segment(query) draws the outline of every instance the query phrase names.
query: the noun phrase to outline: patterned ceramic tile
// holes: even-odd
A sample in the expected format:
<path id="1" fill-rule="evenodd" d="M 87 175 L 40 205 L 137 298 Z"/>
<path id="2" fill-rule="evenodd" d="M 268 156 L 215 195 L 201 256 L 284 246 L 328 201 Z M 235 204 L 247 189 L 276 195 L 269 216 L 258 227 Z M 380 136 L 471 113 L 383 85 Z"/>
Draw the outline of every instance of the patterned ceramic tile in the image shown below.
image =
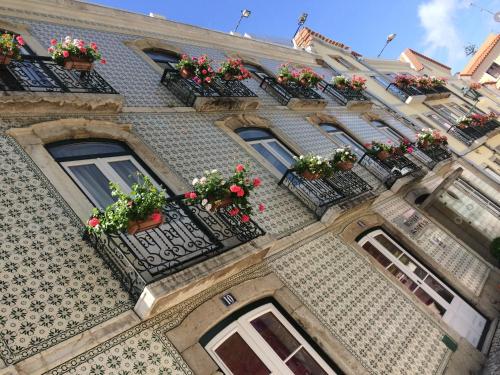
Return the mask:
<path id="1" fill-rule="evenodd" d="M 445 269 L 456 277 L 461 283 L 475 294 L 479 295 L 490 270 L 486 262 L 471 250 L 463 246 L 444 231 L 427 219 L 427 224 L 416 234 L 409 233 L 408 228 L 404 223 L 404 214 L 414 209 L 403 199 L 395 196 L 395 198 L 382 203 L 373 208 L 382 216 L 399 228 L 404 235 L 414 243 L 422 251 L 430 256 Z"/>
<path id="2" fill-rule="evenodd" d="M 328 234 L 299 247 L 290 249 L 270 260 L 270 265 L 281 279 L 302 301 L 343 345 L 373 374 L 436 374 L 442 371 L 450 352 L 441 341 L 444 332 L 431 319 L 426 316 L 404 295 L 364 259 L 333 234 Z"/>
<path id="3" fill-rule="evenodd" d="M 131 308 L 132 304 L 126 292 L 121 289 L 119 281 L 114 278 L 111 272 L 101 259 L 81 238 L 83 225 L 41 174 L 31 161 L 11 139 L 0 136 L 0 244 L 0 356 L 8 365 L 41 351 L 113 317 Z"/>

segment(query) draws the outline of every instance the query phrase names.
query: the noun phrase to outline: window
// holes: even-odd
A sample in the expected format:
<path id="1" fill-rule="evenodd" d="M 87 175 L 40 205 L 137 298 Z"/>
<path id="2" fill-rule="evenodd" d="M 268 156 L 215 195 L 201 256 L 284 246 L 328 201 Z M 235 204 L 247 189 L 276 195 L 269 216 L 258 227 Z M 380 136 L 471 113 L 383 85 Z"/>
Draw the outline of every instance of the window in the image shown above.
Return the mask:
<path id="1" fill-rule="evenodd" d="M 60 142 L 47 145 L 47 149 L 52 156 L 64 169 L 67 173 L 96 207 L 103 208 L 115 202 L 115 197 L 110 196 L 109 181 L 117 183 L 126 193 L 130 192 L 131 185 L 139 181 L 138 173 L 151 177 L 146 169 L 134 156 L 127 146 L 119 142 L 91 140 L 74 142 Z M 151 178 L 154 184 L 159 185 L 155 178 Z"/>
<path id="2" fill-rule="evenodd" d="M 284 174 L 292 165 L 294 162 L 294 154 L 288 148 L 275 138 L 273 134 L 265 129 L 257 128 L 241 128 L 236 130 L 236 133 L 242 138 L 266 159 L 280 174 Z"/>
<path id="3" fill-rule="evenodd" d="M 162 68 L 173 67 L 179 62 L 179 55 L 175 53 L 161 50 L 153 49 L 149 49 L 142 51 L 147 55 L 156 63 Z"/>
<path id="4" fill-rule="evenodd" d="M 434 113 L 430 113 L 426 115 L 426 116 L 434 122 L 440 125 L 446 129 L 449 129 L 454 126 L 453 125 L 454 121 L 448 121 Z"/>
<path id="5" fill-rule="evenodd" d="M 256 76 L 261 79 L 267 77 L 269 77 L 269 75 L 259 66 L 247 63 L 243 63 L 243 65 L 249 72 L 255 76 Z"/>
<path id="6" fill-rule="evenodd" d="M 226 375 L 266 375 L 270 374 L 291 375 L 326 375 L 335 374 L 334 371 L 308 342 L 272 304 L 268 303 L 243 315 L 220 331 L 206 346 L 208 352 Z"/>
<path id="7" fill-rule="evenodd" d="M 476 347 L 480 344 L 480 340 L 487 325 L 487 320 L 427 268 L 419 262 L 407 251 L 382 230 L 378 229 L 363 236 L 357 243 L 372 256 L 401 284 L 432 311 L 443 319 L 449 325 Z"/>
<path id="8" fill-rule="evenodd" d="M 348 69 L 349 70 L 355 70 L 355 66 L 342 57 L 340 56 L 332 56 L 333 59 L 341 65 Z"/>
<path id="9" fill-rule="evenodd" d="M 350 146 L 352 150 L 359 158 L 363 156 L 365 152 L 364 147 L 351 137 L 343 131 L 337 127 L 331 124 L 320 124 L 319 126 L 329 134 L 339 145 Z"/>
<path id="10" fill-rule="evenodd" d="M 487 69 L 486 73 L 494 77 L 495 78 L 499 78 L 500 74 L 500 65 L 495 62 L 493 62 L 491 66 Z"/>
<path id="11" fill-rule="evenodd" d="M 384 122 L 380 120 L 374 120 L 370 123 L 375 127 L 381 132 L 389 139 L 397 143 L 401 141 L 402 137 L 395 131 L 391 128 Z"/>

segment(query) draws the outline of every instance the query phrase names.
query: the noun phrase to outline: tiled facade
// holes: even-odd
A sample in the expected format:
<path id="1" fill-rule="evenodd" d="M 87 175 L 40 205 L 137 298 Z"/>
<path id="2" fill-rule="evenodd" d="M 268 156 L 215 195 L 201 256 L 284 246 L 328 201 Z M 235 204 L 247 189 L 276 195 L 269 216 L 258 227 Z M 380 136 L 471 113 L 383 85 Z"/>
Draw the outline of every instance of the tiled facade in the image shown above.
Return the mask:
<path id="1" fill-rule="evenodd" d="M 320 323 L 297 320 L 303 329 L 345 373 L 396 374 L 453 374 L 461 360 L 468 356 L 472 359 L 464 365 L 473 372 L 487 362 L 484 356 L 404 290 L 389 273 L 373 264 L 354 239 L 370 228 L 382 227 L 405 239 L 415 254 L 430 261 L 453 289 L 459 289 L 491 323 L 498 317 L 499 303 L 492 291 L 500 281 L 499 270 L 405 199 L 409 192 L 432 191 L 454 167 L 467 167 L 456 153 L 442 170 L 432 169 L 410 156 L 423 173 L 408 180 L 402 187 L 390 189 L 371 169 L 357 164 L 353 171 L 373 188 L 370 197 L 324 215 L 321 220 L 287 188 L 279 184 L 278 176 L 230 130 L 215 124 L 231 116 L 262 118 L 279 134 L 285 134 L 290 149 L 327 156 L 339 145 L 319 127 L 315 117 L 327 116 L 362 144 L 388 138 L 368 120 L 381 119 L 394 130 L 414 142 L 415 130 L 391 114 L 405 112 L 391 102 L 391 94 L 373 90 L 377 97 L 371 110 L 346 109 L 326 93 L 321 93 L 328 105 L 319 111 L 293 111 L 281 105 L 253 79 L 244 82 L 259 97 L 260 109 L 246 113 L 225 111 L 203 113 L 187 107 L 160 82 L 161 72 L 133 44 L 146 39 L 191 55 L 206 54 L 217 62 L 235 54 L 273 73 L 284 60 L 311 66 L 329 81 L 334 71 L 315 63 L 321 58 L 334 69 L 347 74 L 343 66 L 335 66 L 328 54 L 341 54 L 357 63 L 353 56 L 344 50 L 304 51 L 231 36 L 164 21 L 64 0 L 67 10 L 51 11 L 34 1 L 32 11 L 9 0 L 0 7 L 0 28 L 24 27 L 44 49 L 51 38 L 69 35 L 98 43 L 108 63 L 95 66 L 96 71 L 124 98 L 124 108 L 116 113 L 71 110 L 52 113 L 39 103 L 36 112 L 0 114 L 0 374 L 199 374 L 215 374 L 213 361 L 202 367 L 188 354 L 194 347 L 185 348 L 168 336 L 204 305 L 223 313 L 203 316 L 190 333 L 197 344 L 204 332 L 198 332 L 199 325 L 216 326 L 227 312 L 218 299 L 221 294 L 239 287 L 237 309 L 250 302 L 286 291 L 303 305 L 303 309 Z M 172 191 L 181 195 L 204 170 L 218 169 L 227 175 L 237 163 L 245 163 L 264 181 L 257 198 L 267 209 L 253 218 L 266 235 L 150 285 L 138 302 L 124 289 L 112 261 L 89 245 L 83 237 L 85 211 L 73 201 L 81 196 L 69 196 L 64 183 L 66 177 L 52 180 L 46 176 L 64 175 L 55 163 L 46 163 L 44 144 L 60 138 L 58 131 L 67 131 L 68 139 L 81 137 L 102 138 L 110 134 L 85 125 L 71 125 L 76 119 L 82 123 L 95 121 L 115 128 L 131 124 L 129 136 L 144 146 L 141 150 L 172 174 Z M 276 277 L 282 289 L 258 289 L 260 277 Z M 418 210 L 419 228 L 405 223 L 409 210 Z M 442 340 L 445 335 L 458 344 L 458 351 L 450 350 Z M 497 236 L 498 220 L 488 227 L 490 238 Z M 45 126 L 33 130 L 38 124 L 57 121 L 61 128 Z M 324 331 L 341 351 L 335 352 L 325 340 Z M 341 236 L 339 232 L 356 224 L 360 229 Z M 89 10 L 110 18 L 109 25 L 99 16 L 90 17 Z M 298 312 L 284 302 L 283 306 L 293 318 Z M 490 196 L 495 189 L 489 181 L 483 193 Z M 477 227 L 492 220 L 477 215 Z M 147 314 L 142 312 L 148 298 L 154 299 Z M 375 73 L 358 62 L 365 76 Z M 80 6 L 81 14 L 71 17 L 70 11 Z M 477 170 L 469 167 L 465 175 L 477 176 Z"/>

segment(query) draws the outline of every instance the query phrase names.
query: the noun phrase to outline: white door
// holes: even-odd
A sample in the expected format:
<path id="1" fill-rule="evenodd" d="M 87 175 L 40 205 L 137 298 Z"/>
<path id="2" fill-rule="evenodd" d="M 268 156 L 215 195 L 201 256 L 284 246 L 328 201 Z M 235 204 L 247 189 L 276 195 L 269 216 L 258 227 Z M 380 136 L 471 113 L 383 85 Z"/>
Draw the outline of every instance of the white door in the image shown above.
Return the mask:
<path id="1" fill-rule="evenodd" d="M 454 292 L 443 282 L 414 258 L 396 242 L 381 230 L 374 230 L 357 242 L 380 263 L 426 306 L 441 317 L 445 322 L 473 345 L 477 347 L 487 322 L 485 318 Z"/>
<path id="2" fill-rule="evenodd" d="M 334 375 L 335 373 L 329 366 L 272 304 L 266 304 L 242 316 L 220 332 L 207 344 L 206 349 L 226 375 L 267 375 L 271 374 L 282 375 Z"/>

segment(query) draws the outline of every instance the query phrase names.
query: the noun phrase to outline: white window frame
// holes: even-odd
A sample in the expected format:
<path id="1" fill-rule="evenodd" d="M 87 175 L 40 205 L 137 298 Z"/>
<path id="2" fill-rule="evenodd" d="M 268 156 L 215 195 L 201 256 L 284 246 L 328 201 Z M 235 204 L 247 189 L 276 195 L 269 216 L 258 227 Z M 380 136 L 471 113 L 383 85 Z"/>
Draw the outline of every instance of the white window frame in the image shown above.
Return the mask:
<path id="1" fill-rule="evenodd" d="M 323 124 L 335 127 L 337 129 L 334 131 L 325 129 L 320 123 L 319 127 L 328 134 L 328 136 L 332 138 L 332 140 L 336 143 L 341 147 L 349 146 L 354 153 L 360 158 L 365 154 L 365 150 L 362 144 L 358 142 L 352 137 L 341 129 L 339 129 L 336 125 L 332 124 Z M 341 138 L 345 137 L 347 142 L 346 142 Z M 359 152 L 356 151 L 359 150 Z"/>
<path id="2" fill-rule="evenodd" d="M 327 374 L 332 375 L 336 374 L 331 368 L 312 347 L 307 341 L 273 305 L 270 303 L 259 307 L 245 314 L 230 324 L 215 336 L 205 347 L 209 354 L 220 367 L 226 375 L 233 375 L 216 352 L 217 348 L 225 342 L 233 334 L 238 333 L 265 365 L 270 370 L 271 374 L 282 375 L 293 375 L 293 373 L 287 366 L 285 362 L 294 355 L 303 347 L 307 352 Z M 251 321 L 269 312 L 275 316 L 299 343 L 299 347 L 283 361 L 259 333 L 251 326 Z"/>
<path id="3" fill-rule="evenodd" d="M 285 145 L 276 138 L 272 137 L 273 138 L 267 138 L 249 141 L 245 141 L 263 158 L 265 159 L 270 168 L 271 168 L 279 175 L 281 175 L 281 171 L 280 171 L 263 155 L 259 151 L 252 146 L 255 144 L 260 144 L 277 159 L 287 168 L 292 168 L 289 162 L 271 146 L 269 144 L 273 142 L 277 143 L 281 147 L 293 158 L 295 155 L 290 151 L 288 149 Z"/>
<path id="4" fill-rule="evenodd" d="M 403 138 L 395 131 L 386 124 L 381 122 L 379 121 L 381 120 L 374 120 L 369 123 L 376 129 L 380 132 L 384 134 L 386 137 L 394 142 L 401 142 Z"/>

